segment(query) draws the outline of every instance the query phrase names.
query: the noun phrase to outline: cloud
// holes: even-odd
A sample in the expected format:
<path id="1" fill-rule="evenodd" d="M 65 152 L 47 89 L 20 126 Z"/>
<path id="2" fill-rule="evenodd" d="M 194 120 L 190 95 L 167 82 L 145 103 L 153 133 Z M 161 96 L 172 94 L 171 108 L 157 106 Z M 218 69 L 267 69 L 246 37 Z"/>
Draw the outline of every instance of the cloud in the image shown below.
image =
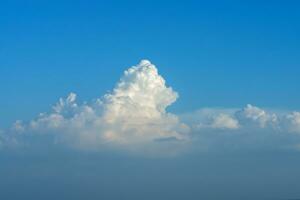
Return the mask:
<path id="1" fill-rule="evenodd" d="M 166 111 L 166 108 L 175 102 L 179 95 L 171 88 L 166 86 L 165 80 L 159 75 L 156 67 L 147 60 L 143 60 L 136 66 L 134 66 L 125 71 L 123 75 L 112 92 L 105 95 L 101 98 L 90 103 L 78 104 L 76 100 L 78 96 L 74 93 L 70 93 L 66 98 L 60 98 L 57 104 L 52 108 L 52 112 L 48 113 L 42 113 L 35 119 L 26 124 L 18 120 L 14 125 L 12 129 L 13 135 L 17 137 L 15 133 L 22 133 L 30 137 L 53 136 L 53 142 L 57 144 L 66 144 L 77 148 L 92 149 L 99 149 L 107 147 L 118 147 L 133 148 L 147 146 L 164 140 L 166 144 L 172 137 L 172 141 L 183 142 L 188 140 L 189 127 L 181 122 L 177 116 Z"/>
<path id="2" fill-rule="evenodd" d="M 290 115 L 282 114 L 270 113 L 263 109 L 249 104 L 245 107 L 240 109 L 236 108 L 223 109 L 221 108 L 205 108 L 197 111 L 193 113 L 187 115 L 183 115 L 183 120 L 187 123 L 194 127 L 198 129 L 219 129 L 242 130 L 253 130 L 277 129 L 281 128 L 283 132 L 284 131 L 288 131 L 282 120 L 289 119 L 285 121 L 290 121 L 295 118 Z"/>
<path id="3" fill-rule="evenodd" d="M 249 104 L 242 108 L 203 108 L 194 112 L 180 115 L 181 120 L 183 121 L 191 127 L 192 149 L 199 151 L 236 151 L 249 150 L 253 151 L 288 150 L 299 150 L 300 142 L 299 112 L 279 111 L 269 111 Z"/>
<path id="4" fill-rule="evenodd" d="M 35 119 L 28 122 L 16 121 L 10 130 L 0 133 L 0 147 L 11 146 L 27 146 L 38 145 L 45 146 L 45 144 L 61 145 L 78 149 L 98 150 L 109 149 L 119 149 L 140 152 L 166 154 L 188 149 L 216 149 L 221 148 L 230 149 L 234 148 L 243 149 L 275 148 L 300 147 L 300 112 L 289 112 L 289 114 L 267 111 L 261 108 L 249 104 L 244 108 L 203 108 L 191 113 L 176 115 L 166 111 L 179 97 L 178 93 L 166 85 L 166 81 L 158 72 L 157 68 L 147 60 L 142 60 L 139 64 L 126 70 L 120 80 L 112 91 L 105 95 L 88 103 L 77 103 L 77 94 L 71 93 L 65 98 L 60 98 L 49 113 L 42 113 Z"/>
<path id="5" fill-rule="evenodd" d="M 300 133 L 300 113 L 298 112 L 294 112 L 292 113 L 287 115 L 286 120 L 287 125 L 290 132 L 299 133 Z"/>
<path id="6" fill-rule="evenodd" d="M 166 112 L 166 108 L 176 101 L 178 94 L 171 89 L 173 88 L 166 87 L 165 81 L 158 73 L 156 67 L 146 60 L 142 60 L 139 65 L 132 67 L 126 71 L 114 90 L 111 94 L 105 95 L 103 104 L 104 108 L 103 120 L 109 128 L 104 135 L 105 139 L 122 143 L 126 143 L 146 141 L 152 141 L 156 139 L 174 137 L 179 140 L 188 139 L 184 133 L 189 129 L 186 125 L 180 123 L 177 116 Z"/>
<path id="7" fill-rule="evenodd" d="M 229 110 L 216 109 L 212 108 L 206 108 L 197 111 L 194 113 L 189 114 L 189 117 L 185 116 L 182 118 L 186 118 L 189 124 L 194 123 L 193 127 L 199 130 L 202 129 L 217 129 L 226 130 L 224 129 L 233 130 L 237 129 L 240 127 L 239 122 L 233 115 Z"/>
<path id="8" fill-rule="evenodd" d="M 278 120 L 278 117 L 274 114 L 270 114 L 268 113 L 264 110 L 257 107 L 253 106 L 250 104 L 248 104 L 245 108 L 237 112 L 236 115 L 240 122 L 245 125 L 249 125 L 258 126 L 262 128 L 264 128 L 267 126 L 272 125 L 270 126 L 277 124 Z"/>
<path id="9" fill-rule="evenodd" d="M 211 125 L 212 128 L 223 129 L 238 129 L 239 127 L 239 123 L 237 119 L 235 119 L 229 115 L 225 114 L 219 114 L 219 115 L 213 118 L 213 121 Z"/>

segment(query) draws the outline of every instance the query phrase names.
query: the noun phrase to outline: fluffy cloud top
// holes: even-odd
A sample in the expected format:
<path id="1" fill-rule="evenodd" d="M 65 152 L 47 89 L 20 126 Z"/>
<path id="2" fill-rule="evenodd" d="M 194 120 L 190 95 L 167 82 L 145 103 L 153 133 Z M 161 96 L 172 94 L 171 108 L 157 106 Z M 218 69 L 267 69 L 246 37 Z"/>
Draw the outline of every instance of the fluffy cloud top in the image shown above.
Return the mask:
<path id="1" fill-rule="evenodd" d="M 187 127 L 183 124 L 181 124 L 176 116 L 166 112 L 166 108 L 178 99 L 178 94 L 171 89 L 173 88 L 166 87 L 165 81 L 158 73 L 156 67 L 146 60 L 142 60 L 139 65 L 132 67 L 126 71 L 114 90 L 111 94 L 105 95 L 103 105 L 104 109 L 103 118 L 104 123 L 110 128 L 104 133 L 105 139 L 117 141 L 123 143 L 134 142 L 138 140 L 137 142 L 145 141 L 150 141 L 154 139 L 166 138 L 173 137 L 181 140 L 186 138 L 185 134 L 181 134 L 187 131 Z"/>
<path id="2" fill-rule="evenodd" d="M 299 134 L 293 133 L 300 133 L 300 112 L 293 112 L 289 114 L 271 113 L 250 104 L 242 109 L 203 109 L 197 112 L 178 116 L 167 112 L 166 108 L 174 103 L 179 95 L 170 87 L 166 86 L 165 80 L 160 76 L 156 67 L 147 60 L 142 60 L 139 64 L 126 70 L 120 80 L 112 91 L 104 96 L 89 103 L 80 104 L 76 102 L 77 97 L 75 93 L 71 93 L 65 98 L 61 98 L 49 113 L 42 113 L 35 119 L 27 123 L 16 121 L 11 130 L 0 133 L 0 146 L 11 144 L 16 145 L 28 142 L 29 146 L 33 138 L 47 138 L 56 144 L 63 144 L 78 148 L 91 149 L 116 148 L 136 149 L 142 151 L 146 148 L 168 151 L 190 144 L 197 146 L 203 146 L 212 145 L 221 146 L 230 140 L 229 147 L 244 143 L 240 146 L 255 146 L 259 143 L 278 147 L 285 146 L 299 146 L 300 142 Z"/>
<path id="3" fill-rule="evenodd" d="M 268 113 L 264 110 L 254 106 L 248 104 L 245 108 L 240 111 L 236 113 L 237 118 L 245 125 L 253 125 L 258 126 L 262 128 L 264 128 L 269 125 L 276 125 L 278 121 L 278 119 L 277 115 Z"/>

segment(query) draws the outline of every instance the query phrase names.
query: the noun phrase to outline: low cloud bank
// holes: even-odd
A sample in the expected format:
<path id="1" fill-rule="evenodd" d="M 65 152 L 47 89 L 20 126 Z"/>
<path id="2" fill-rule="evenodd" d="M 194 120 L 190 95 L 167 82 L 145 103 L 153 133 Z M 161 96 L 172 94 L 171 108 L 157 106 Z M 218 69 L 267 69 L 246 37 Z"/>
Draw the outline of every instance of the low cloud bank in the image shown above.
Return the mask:
<path id="1" fill-rule="evenodd" d="M 285 114 L 267 111 L 250 104 L 241 109 L 203 109 L 187 114 L 177 115 L 167 112 L 166 108 L 174 103 L 179 95 L 170 87 L 166 86 L 165 80 L 160 76 L 156 67 L 147 60 L 142 60 L 139 64 L 126 70 L 120 80 L 112 91 L 104 96 L 89 103 L 77 104 L 77 94 L 71 93 L 65 98 L 61 98 L 49 113 L 43 113 L 29 122 L 16 121 L 10 130 L 0 132 L 0 149 L 9 146 L 30 146 L 36 138 L 46 138 L 38 142 L 47 141 L 54 144 L 68 146 L 72 148 L 97 150 L 111 148 L 118 148 L 142 151 L 146 148 L 151 149 L 160 153 L 174 151 L 186 147 L 213 149 L 222 146 L 229 148 L 235 147 L 239 148 L 248 147 L 259 148 L 263 147 L 282 148 L 292 148 L 297 149 L 300 143 L 300 112 L 292 112 Z"/>

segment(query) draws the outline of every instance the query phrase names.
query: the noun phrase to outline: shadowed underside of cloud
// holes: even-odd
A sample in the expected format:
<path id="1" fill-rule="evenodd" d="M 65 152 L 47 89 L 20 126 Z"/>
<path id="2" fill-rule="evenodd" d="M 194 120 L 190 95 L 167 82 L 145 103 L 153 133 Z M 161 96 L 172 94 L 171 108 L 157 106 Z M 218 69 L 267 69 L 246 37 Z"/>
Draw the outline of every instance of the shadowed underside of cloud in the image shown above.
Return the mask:
<path id="1" fill-rule="evenodd" d="M 35 143 L 45 143 L 69 146 L 73 148 L 98 150 L 105 149 L 123 149 L 141 152 L 170 153 L 187 148 L 196 149 L 217 149 L 221 147 L 230 149 L 253 148 L 297 148 L 300 143 L 300 112 L 294 112 L 287 114 L 268 112 L 255 106 L 249 105 L 242 109 L 202 109 L 192 113 L 179 115 L 166 112 L 166 108 L 177 100 L 178 94 L 171 88 L 166 86 L 165 80 L 159 75 L 156 67 L 147 60 L 142 60 L 139 64 L 126 70 L 112 92 L 89 103 L 77 104 L 76 99 L 76 94 L 72 93 L 65 99 L 61 98 L 50 113 L 42 113 L 35 119 L 27 123 L 17 120 L 10 131 L 0 131 L 0 147 L 23 146 L 29 146 Z"/>

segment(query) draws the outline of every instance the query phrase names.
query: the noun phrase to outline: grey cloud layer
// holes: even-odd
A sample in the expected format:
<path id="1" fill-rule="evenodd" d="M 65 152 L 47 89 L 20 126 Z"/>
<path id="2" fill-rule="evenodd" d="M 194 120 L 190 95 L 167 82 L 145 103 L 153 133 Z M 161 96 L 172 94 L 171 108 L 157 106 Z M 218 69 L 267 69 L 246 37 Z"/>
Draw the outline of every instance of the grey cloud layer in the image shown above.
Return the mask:
<path id="1" fill-rule="evenodd" d="M 145 147 L 152 148 L 163 148 L 159 150 L 168 151 L 191 145 L 212 148 L 229 140 L 229 145 L 242 144 L 256 147 L 256 143 L 267 144 L 271 143 L 275 147 L 291 146 L 296 147 L 300 144 L 300 112 L 292 112 L 288 114 L 272 113 L 248 104 L 244 109 L 203 109 L 193 113 L 177 116 L 171 113 L 166 112 L 166 108 L 177 100 L 178 94 L 171 88 L 166 86 L 165 80 L 159 75 L 156 67 L 147 60 L 143 60 L 136 66 L 132 67 L 125 71 L 122 77 L 112 92 L 92 102 L 79 105 L 76 101 L 76 94 L 72 93 L 65 99 L 61 98 L 57 104 L 53 107 L 52 112 L 41 114 L 35 119 L 27 123 L 17 121 L 10 131 L 0 132 L 0 146 L 30 143 L 30 138 L 39 137 L 50 137 L 52 143 L 67 145 L 74 148 L 87 149 L 120 148 L 142 151 Z"/>

